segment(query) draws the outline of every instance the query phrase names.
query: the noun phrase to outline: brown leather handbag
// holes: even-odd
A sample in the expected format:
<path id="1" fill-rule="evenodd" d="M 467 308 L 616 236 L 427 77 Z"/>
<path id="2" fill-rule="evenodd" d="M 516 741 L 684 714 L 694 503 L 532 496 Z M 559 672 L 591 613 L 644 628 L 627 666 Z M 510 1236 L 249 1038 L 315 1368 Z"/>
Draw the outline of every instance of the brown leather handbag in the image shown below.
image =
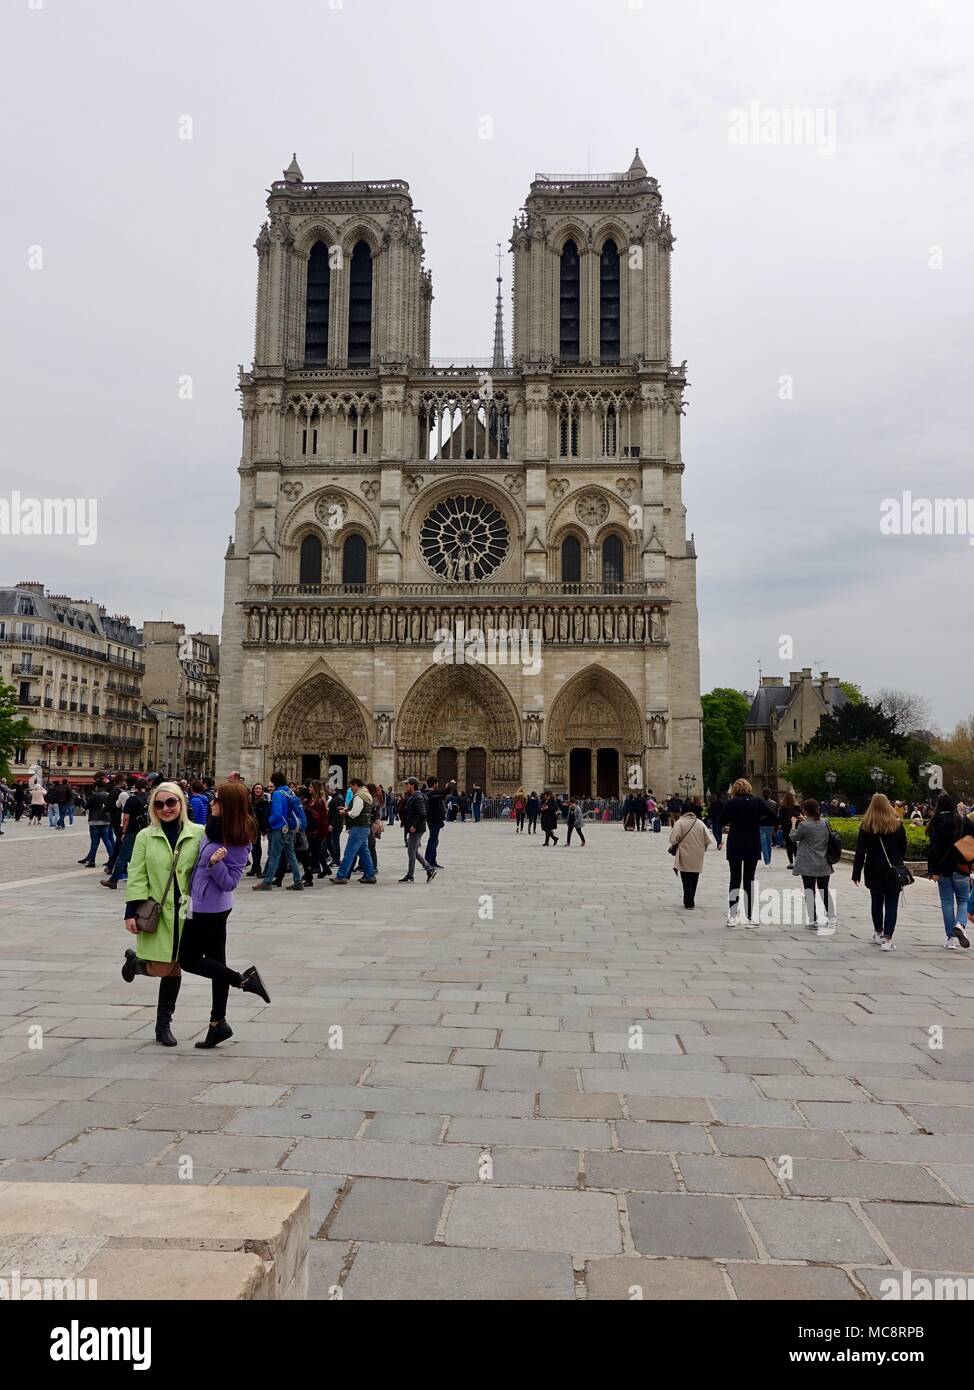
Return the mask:
<path id="1" fill-rule="evenodd" d="M 156 932 L 161 918 L 162 907 L 171 887 L 181 846 L 177 846 L 169 876 L 161 900 L 157 901 L 151 898 L 136 904 L 134 914 L 138 927 L 138 931 L 143 934 L 152 934 Z"/>

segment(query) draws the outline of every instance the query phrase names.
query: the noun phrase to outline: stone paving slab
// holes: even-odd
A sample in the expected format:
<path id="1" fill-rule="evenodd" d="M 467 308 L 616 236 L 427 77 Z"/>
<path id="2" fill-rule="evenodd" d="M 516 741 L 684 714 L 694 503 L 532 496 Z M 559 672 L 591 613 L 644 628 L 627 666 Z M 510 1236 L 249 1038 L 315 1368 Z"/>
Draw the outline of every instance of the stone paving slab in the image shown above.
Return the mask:
<path id="1" fill-rule="evenodd" d="M 974 960 L 942 951 L 939 909 L 918 892 L 904 903 L 893 957 L 874 951 L 865 895 L 843 892 L 850 867 L 837 868 L 843 916 L 836 937 L 818 940 L 797 927 L 728 932 L 723 924 L 726 865 L 717 855 L 705 868 L 695 914 L 683 914 L 662 837 L 630 837 L 614 826 L 593 826 L 587 855 L 543 856 L 504 825 L 445 827 L 445 870 L 428 894 L 398 888 L 401 847 L 389 841 L 379 882 L 350 929 L 346 894 L 239 895 L 230 923 L 231 963 L 258 961 L 275 1003 L 232 998 L 233 1041 L 210 1054 L 194 1050 L 210 1009 L 206 981 L 185 977 L 174 1026 L 181 1046 L 163 1053 L 153 1041 L 154 985 L 118 977 L 124 939 L 117 903 L 74 868 L 76 844 L 11 826 L 0 845 L 0 891 L 27 880 L 0 900 L 0 1180 L 306 1186 L 312 1202 L 311 1294 L 318 1299 L 875 1298 L 899 1266 L 974 1275 Z M 35 925 L 69 905 L 73 934 L 51 946 Z M 794 886 L 780 850 L 761 887 Z M 494 919 L 479 919 L 481 893 L 494 895 Z M 930 1049 L 928 1028 L 944 1026 L 944 1049 Z M 40 1050 L 26 1029 L 42 1026 Z"/>

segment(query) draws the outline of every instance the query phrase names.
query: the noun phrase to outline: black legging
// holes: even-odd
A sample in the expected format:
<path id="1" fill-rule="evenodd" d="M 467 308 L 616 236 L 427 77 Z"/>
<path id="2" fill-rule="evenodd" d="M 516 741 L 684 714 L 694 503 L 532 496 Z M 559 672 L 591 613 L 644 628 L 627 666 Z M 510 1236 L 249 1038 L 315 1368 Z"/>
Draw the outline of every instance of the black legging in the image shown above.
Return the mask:
<path id="1" fill-rule="evenodd" d="M 259 833 L 251 848 L 252 869 L 255 876 L 260 876 L 262 869 L 262 841 Z"/>
<path id="2" fill-rule="evenodd" d="M 729 914 L 737 912 L 742 880 L 746 906 L 746 915 L 749 920 L 752 915 L 752 888 L 758 857 L 745 858 L 728 856 L 730 874 L 729 895 Z"/>
<path id="3" fill-rule="evenodd" d="M 230 986 L 240 986 L 243 977 L 226 966 L 226 925 L 230 909 L 219 913 L 195 913 L 193 917 L 185 921 L 180 945 L 179 960 L 183 970 L 209 978 L 212 983 L 211 1022 L 219 1022 L 225 1018 Z"/>
<path id="4" fill-rule="evenodd" d="M 819 877 L 802 875 L 805 900 L 809 923 L 814 925 L 817 914 L 817 891 L 821 892 L 827 918 L 833 917 L 830 898 L 830 876 Z"/>
<path id="5" fill-rule="evenodd" d="M 577 834 L 582 844 L 584 846 L 586 842 L 580 823 L 568 823 L 566 845 L 570 845 L 573 831 Z"/>
<path id="6" fill-rule="evenodd" d="M 537 813 L 531 814 L 529 812 L 528 819 L 527 833 L 537 833 L 538 815 Z"/>
<path id="7" fill-rule="evenodd" d="M 525 820 L 525 814 L 522 810 L 516 813 L 516 831 L 523 831 Z"/>

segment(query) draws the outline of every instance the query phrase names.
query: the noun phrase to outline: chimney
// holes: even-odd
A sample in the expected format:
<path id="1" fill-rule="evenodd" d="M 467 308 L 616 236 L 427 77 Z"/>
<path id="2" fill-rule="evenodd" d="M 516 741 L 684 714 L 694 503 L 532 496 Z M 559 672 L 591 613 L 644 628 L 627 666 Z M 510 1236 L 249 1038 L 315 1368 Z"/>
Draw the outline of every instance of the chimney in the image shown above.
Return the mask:
<path id="1" fill-rule="evenodd" d="M 796 687 L 800 685 L 802 680 L 803 674 L 802 672 L 796 672 L 792 671 L 789 676 L 789 682 L 791 687 Z"/>
<path id="2" fill-rule="evenodd" d="M 784 677 L 776 676 L 761 676 L 761 688 L 782 688 L 784 684 Z"/>

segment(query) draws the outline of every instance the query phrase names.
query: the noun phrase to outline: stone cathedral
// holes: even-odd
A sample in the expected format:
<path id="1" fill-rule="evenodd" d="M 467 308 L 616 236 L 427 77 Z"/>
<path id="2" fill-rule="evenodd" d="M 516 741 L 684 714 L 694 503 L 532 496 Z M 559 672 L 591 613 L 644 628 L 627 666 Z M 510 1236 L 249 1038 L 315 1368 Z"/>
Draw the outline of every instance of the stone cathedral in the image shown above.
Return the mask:
<path id="1" fill-rule="evenodd" d="M 254 365 L 239 376 L 243 425 L 240 502 L 226 560 L 217 771 L 265 781 L 276 767 L 293 780 L 358 775 L 381 784 L 432 774 L 497 795 L 522 786 L 591 796 L 624 796 L 628 787 L 702 790 L 698 636 L 694 546 L 686 531 L 680 438 L 686 368 L 671 361 L 671 223 L 638 152 L 626 172 L 586 177 L 536 175 L 512 233 L 513 346 L 506 356 L 499 274 L 492 357 L 444 366 L 430 362 L 432 279 L 406 181 L 309 182 L 295 159 L 270 190 L 259 238 Z"/>

